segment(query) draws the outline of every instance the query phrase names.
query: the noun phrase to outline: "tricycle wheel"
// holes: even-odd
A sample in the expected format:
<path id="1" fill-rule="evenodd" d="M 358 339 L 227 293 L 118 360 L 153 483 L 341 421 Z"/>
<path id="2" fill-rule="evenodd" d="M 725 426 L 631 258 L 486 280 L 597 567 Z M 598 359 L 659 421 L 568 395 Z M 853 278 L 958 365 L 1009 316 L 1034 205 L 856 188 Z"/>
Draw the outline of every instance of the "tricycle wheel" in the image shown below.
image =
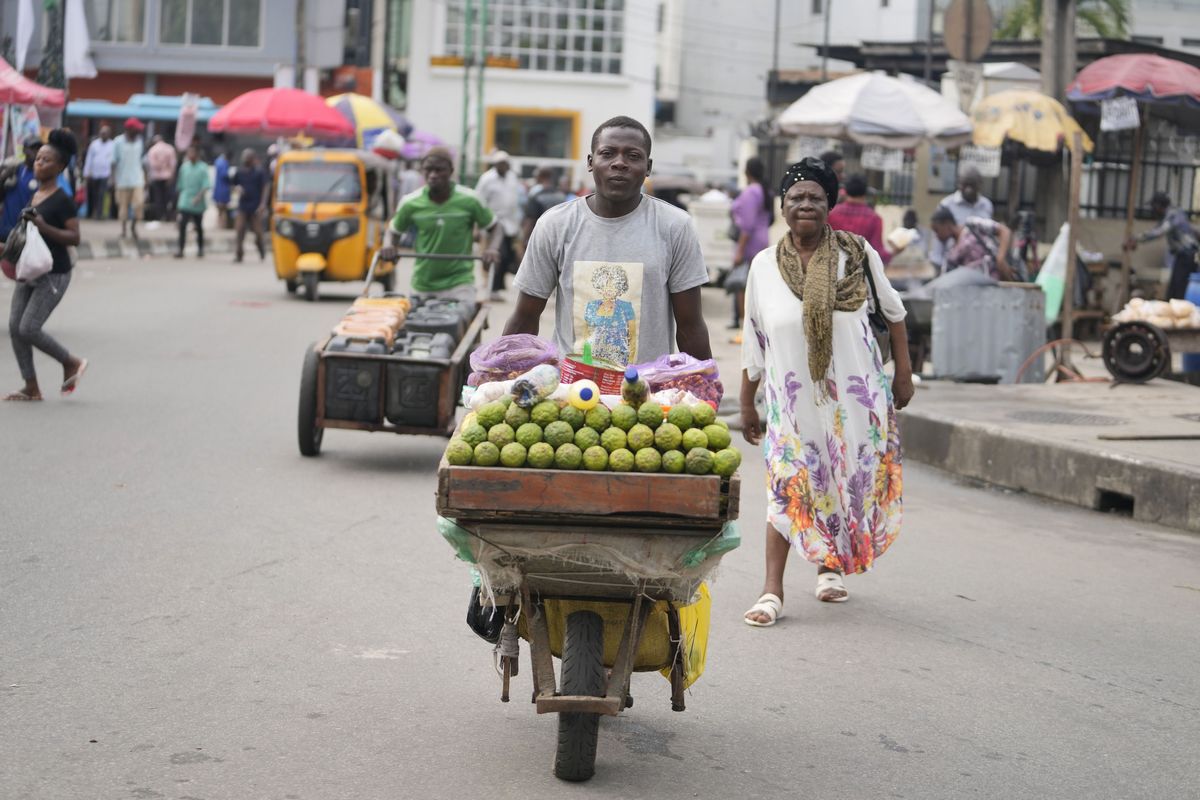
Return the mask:
<path id="1" fill-rule="evenodd" d="M 605 673 L 603 662 L 603 620 L 597 613 L 579 610 L 567 618 L 561 669 L 561 691 L 562 695 L 602 696 L 604 691 Z M 554 773 L 559 779 L 578 782 L 590 779 L 594 774 L 598 735 L 599 713 L 560 713 L 557 749 Z"/>
<path id="2" fill-rule="evenodd" d="M 290 294 L 295 294 L 299 286 L 298 280 L 294 278 L 285 279 L 285 285 L 286 291 Z"/>
<path id="3" fill-rule="evenodd" d="M 300 453 L 305 456 L 316 456 L 320 452 L 324 429 L 316 424 L 318 383 L 318 373 L 320 365 L 320 357 L 314 346 L 310 346 L 306 353 L 302 369 L 298 416 L 298 438 Z"/>
<path id="4" fill-rule="evenodd" d="M 318 295 L 319 274 L 316 272 L 304 272 L 302 280 L 305 301 L 313 302 L 317 299 Z"/>
<path id="5" fill-rule="evenodd" d="M 382 288 L 385 293 L 390 293 L 394 291 L 396 283 L 396 276 L 394 270 L 379 278 L 379 282 Z"/>

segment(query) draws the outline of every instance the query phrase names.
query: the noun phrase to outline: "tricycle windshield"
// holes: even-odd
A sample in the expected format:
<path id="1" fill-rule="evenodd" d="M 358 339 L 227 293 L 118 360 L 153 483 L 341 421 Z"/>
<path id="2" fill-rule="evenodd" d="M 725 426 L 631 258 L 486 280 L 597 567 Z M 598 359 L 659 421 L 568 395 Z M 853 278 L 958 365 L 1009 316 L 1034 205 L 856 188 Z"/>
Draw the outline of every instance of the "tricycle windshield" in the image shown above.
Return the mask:
<path id="1" fill-rule="evenodd" d="M 279 200 L 283 202 L 332 202 L 343 203 L 360 201 L 362 192 L 358 166 L 352 163 L 322 162 L 288 162 L 280 166 L 279 189 Z"/>

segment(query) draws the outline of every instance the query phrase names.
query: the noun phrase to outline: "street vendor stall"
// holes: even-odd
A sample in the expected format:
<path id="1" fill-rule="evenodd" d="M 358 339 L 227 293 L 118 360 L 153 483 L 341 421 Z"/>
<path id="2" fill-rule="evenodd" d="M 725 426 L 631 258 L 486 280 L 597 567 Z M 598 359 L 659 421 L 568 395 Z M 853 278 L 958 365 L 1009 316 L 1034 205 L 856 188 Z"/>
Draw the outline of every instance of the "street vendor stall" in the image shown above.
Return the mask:
<path id="1" fill-rule="evenodd" d="M 0 57 L 0 160 L 18 151 L 20 141 L 28 135 L 37 135 L 42 127 L 47 127 L 50 123 L 58 124 L 58 119 L 42 120 L 41 113 L 60 114 L 66 103 L 65 91 L 43 86 L 27 78 Z"/>

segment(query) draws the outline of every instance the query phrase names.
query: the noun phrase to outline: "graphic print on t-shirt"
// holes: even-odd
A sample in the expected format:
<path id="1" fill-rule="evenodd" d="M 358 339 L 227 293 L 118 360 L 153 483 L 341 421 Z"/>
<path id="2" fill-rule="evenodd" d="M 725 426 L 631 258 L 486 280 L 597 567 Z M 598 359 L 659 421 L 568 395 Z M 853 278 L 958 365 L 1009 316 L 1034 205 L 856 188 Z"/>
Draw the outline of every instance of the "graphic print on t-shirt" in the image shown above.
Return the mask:
<path id="1" fill-rule="evenodd" d="M 582 352 L 584 342 L 591 341 L 593 358 L 606 361 L 622 368 L 636 362 L 637 354 L 639 317 L 641 313 L 644 264 L 639 262 L 574 261 L 573 275 L 575 352 Z"/>

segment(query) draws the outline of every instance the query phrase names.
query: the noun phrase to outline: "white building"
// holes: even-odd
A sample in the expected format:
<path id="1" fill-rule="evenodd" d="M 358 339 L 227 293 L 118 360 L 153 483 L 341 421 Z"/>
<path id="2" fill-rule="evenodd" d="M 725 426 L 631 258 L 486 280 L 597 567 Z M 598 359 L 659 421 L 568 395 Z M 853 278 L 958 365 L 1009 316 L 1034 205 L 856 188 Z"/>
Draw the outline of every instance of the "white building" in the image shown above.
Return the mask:
<path id="1" fill-rule="evenodd" d="M 477 173 L 476 154 L 501 149 L 507 151 L 524 174 L 545 163 L 569 167 L 577 184 L 584 179 L 583 166 L 594 129 L 607 118 L 626 114 L 653 128 L 655 54 L 653 29 L 657 7 L 655 0 L 583 0 L 555 5 L 538 0 L 492 0 L 487 3 L 486 56 L 507 61 L 508 65 L 485 68 L 482 96 L 479 100 L 475 69 L 471 69 L 464 113 L 464 72 L 460 61 L 467 52 L 477 52 L 479 25 L 468 25 L 467 0 L 413 3 L 411 13 L 407 115 L 421 128 L 444 138 L 457 152 L 463 144 L 465 113 L 468 162 Z M 475 13 L 485 4 L 473 2 Z"/>
<path id="2" fill-rule="evenodd" d="M 1200 54 L 1200 0 L 1132 0 L 1132 39 L 1169 48 Z"/>

